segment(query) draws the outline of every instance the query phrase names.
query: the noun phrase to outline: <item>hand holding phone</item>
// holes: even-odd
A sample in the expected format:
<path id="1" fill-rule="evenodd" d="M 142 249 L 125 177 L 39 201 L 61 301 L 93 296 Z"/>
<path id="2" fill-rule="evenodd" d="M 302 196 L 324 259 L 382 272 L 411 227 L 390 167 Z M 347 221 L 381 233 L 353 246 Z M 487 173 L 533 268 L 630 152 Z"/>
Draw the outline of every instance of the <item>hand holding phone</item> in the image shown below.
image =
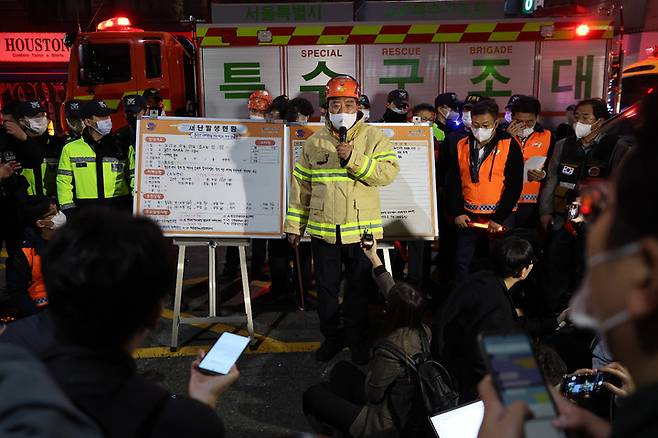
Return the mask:
<path id="1" fill-rule="evenodd" d="M 196 360 L 192 363 L 190 381 L 189 380 L 188 390 L 190 397 L 195 399 L 205 404 L 214 409 L 220 395 L 230 388 L 230 387 L 239 377 L 239 372 L 235 364 L 231 367 L 229 372 L 225 375 L 219 374 L 213 375 L 200 371 L 199 366 L 206 355 L 202 350 L 199 350 Z"/>
<path id="2" fill-rule="evenodd" d="M 199 369 L 210 374 L 228 374 L 231 368 L 235 363 L 249 343 L 249 338 L 226 332 L 224 332 L 203 358 L 199 365 Z"/>

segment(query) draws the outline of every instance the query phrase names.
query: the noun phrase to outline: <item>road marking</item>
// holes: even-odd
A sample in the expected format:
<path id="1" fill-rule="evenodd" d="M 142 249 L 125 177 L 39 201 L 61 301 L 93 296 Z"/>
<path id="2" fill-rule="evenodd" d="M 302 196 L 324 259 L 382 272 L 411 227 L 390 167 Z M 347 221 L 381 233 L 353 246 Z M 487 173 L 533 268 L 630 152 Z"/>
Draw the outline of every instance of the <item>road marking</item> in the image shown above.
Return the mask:
<path id="1" fill-rule="evenodd" d="M 290 353 L 311 352 L 316 350 L 320 347 L 320 342 L 285 342 L 270 337 L 255 333 L 255 339 L 257 347 L 254 351 L 247 347 L 246 354 L 255 354 Z M 177 357 L 196 356 L 199 349 L 206 351 L 210 349 L 211 345 L 201 345 L 197 346 L 187 346 L 179 347 L 176 352 L 171 352 L 169 347 L 148 347 L 138 348 L 133 356 L 138 359 Z M 229 332 L 244 336 L 248 336 L 247 330 L 221 323 L 209 324 L 197 323 L 189 325 L 202 329 L 205 329 L 218 334 Z M 167 319 L 173 319 L 173 311 L 165 308 L 161 316 Z M 192 315 L 185 313 L 181 313 L 181 317 L 191 317 Z"/>

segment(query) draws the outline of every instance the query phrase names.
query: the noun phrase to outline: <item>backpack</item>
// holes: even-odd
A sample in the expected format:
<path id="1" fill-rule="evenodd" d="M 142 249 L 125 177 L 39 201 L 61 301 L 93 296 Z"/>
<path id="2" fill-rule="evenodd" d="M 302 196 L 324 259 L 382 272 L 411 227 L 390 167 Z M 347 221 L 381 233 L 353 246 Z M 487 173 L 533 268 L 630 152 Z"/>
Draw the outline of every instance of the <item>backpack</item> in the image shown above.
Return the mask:
<path id="1" fill-rule="evenodd" d="M 377 347 L 388 352 L 401 362 L 406 368 L 411 376 L 414 383 L 411 387 L 407 386 L 408 390 L 415 391 L 411 398 L 423 411 L 423 416 L 427 417 L 454 407 L 458 406 L 458 394 L 455 389 L 456 386 L 452 377 L 442 365 L 432 359 L 429 342 L 425 332 L 422 328 L 420 332 L 421 344 L 421 352 L 412 357 L 388 339 L 381 340 Z M 406 424 L 405 418 L 400 418 L 402 425 Z M 407 394 L 405 398 L 409 399 L 411 395 Z M 394 406 L 396 400 L 391 400 Z M 391 393 L 391 398 L 395 398 Z"/>

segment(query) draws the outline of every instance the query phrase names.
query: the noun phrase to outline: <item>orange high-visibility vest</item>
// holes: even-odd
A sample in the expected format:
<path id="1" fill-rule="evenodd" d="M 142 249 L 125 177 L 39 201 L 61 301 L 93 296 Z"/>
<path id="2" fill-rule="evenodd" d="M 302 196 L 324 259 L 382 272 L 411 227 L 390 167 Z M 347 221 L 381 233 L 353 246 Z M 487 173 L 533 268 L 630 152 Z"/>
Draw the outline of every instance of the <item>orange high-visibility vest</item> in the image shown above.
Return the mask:
<path id="1" fill-rule="evenodd" d="M 459 141 L 457 148 L 464 204 L 464 209 L 469 212 L 477 214 L 492 214 L 496 212 L 504 187 L 504 172 L 509 153 L 511 139 L 499 140 L 493 151 L 489 154 L 481 165 L 479 171 L 479 182 L 475 183 L 471 180 L 470 167 L 470 137 L 465 137 Z"/>
<path id="2" fill-rule="evenodd" d="M 516 140 L 522 147 L 524 161 L 526 161 L 530 158 L 539 156 L 546 157 L 549 151 L 551 140 L 551 131 L 545 130 L 542 132 L 534 132 L 526 139 L 525 144 L 517 136 Z M 524 182 L 522 193 L 518 203 L 537 203 L 541 186 L 541 181 Z"/>
<path id="3" fill-rule="evenodd" d="M 42 273 L 41 264 L 41 256 L 37 254 L 34 248 L 26 247 L 28 248 L 21 248 L 27 260 L 32 272 L 32 276 L 31 281 L 28 287 L 28 293 L 31 299 L 37 307 L 43 307 L 48 304 L 48 300 Z"/>

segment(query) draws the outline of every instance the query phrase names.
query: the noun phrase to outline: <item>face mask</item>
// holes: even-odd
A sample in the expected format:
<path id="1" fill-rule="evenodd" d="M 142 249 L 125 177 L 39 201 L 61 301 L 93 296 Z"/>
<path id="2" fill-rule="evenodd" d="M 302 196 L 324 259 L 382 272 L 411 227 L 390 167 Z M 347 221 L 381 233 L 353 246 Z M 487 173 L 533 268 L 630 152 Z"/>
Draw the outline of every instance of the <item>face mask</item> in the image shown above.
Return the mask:
<path id="1" fill-rule="evenodd" d="M 470 111 L 466 111 L 468 112 L 463 112 L 462 116 L 462 120 L 464 124 L 464 126 L 470 129 L 472 125 L 471 115 Z"/>
<path id="2" fill-rule="evenodd" d="M 252 114 L 254 113 L 250 114 L 250 119 L 253 120 L 265 120 L 265 117 L 263 115 L 259 114 Z"/>
<path id="3" fill-rule="evenodd" d="M 368 121 L 370 116 L 370 110 L 368 109 L 362 109 L 361 112 L 362 112 L 364 121 Z"/>
<path id="4" fill-rule="evenodd" d="M 403 109 L 395 107 L 396 108 L 391 107 L 388 109 L 390 109 L 394 112 L 398 114 L 403 115 L 407 114 L 408 110 L 407 108 Z"/>
<path id="5" fill-rule="evenodd" d="M 445 109 L 441 110 L 442 109 L 439 110 L 441 114 L 446 120 L 453 121 L 458 119 L 460 114 L 450 109 L 446 110 Z"/>
<path id="6" fill-rule="evenodd" d="M 625 310 L 619 312 L 603 321 L 599 321 L 588 313 L 588 302 L 590 299 L 591 291 L 589 283 L 589 273 L 587 273 L 580 288 L 571 300 L 569 318 L 576 327 L 593 330 L 604 340 L 606 333 L 624 323 L 631 318 Z M 637 254 L 640 250 L 640 246 L 638 242 L 632 242 L 619 248 L 594 255 L 587 260 L 587 265 L 588 271 L 599 265 Z"/>
<path id="7" fill-rule="evenodd" d="M 320 122 L 323 123 L 327 122 L 326 121 L 326 117 L 325 116 L 321 116 L 320 118 Z"/>
<path id="8" fill-rule="evenodd" d="M 524 138 L 528 138 L 534 131 L 534 126 L 530 128 L 524 128 L 524 129 L 521 135 L 523 139 Z"/>
<path id="9" fill-rule="evenodd" d="M 511 123 L 512 121 L 512 115 L 510 111 L 506 111 L 504 118 L 508 123 Z"/>
<path id="10" fill-rule="evenodd" d="M 297 122 L 300 123 L 307 123 L 308 121 L 308 116 L 307 116 L 300 114 L 299 114 L 297 118 Z"/>
<path id="11" fill-rule="evenodd" d="M 573 127 L 575 132 L 576 137 L 579 139 L 587 136 L 591 134 L 592 130 L 592 125 L 585 124 L 580 122 L 576 122 Z"/>
<path id="12" fill-rule="evenodd" d="M 79 135 L 82 131 L 84 127 L 84 126 L 81 120 L 75 119 L 76 120 L 71 120 L 67 119 L 67 124 L 69 127 L 74 133 Z"/>
<path id="13" fill-rule="evenodd" d="M 101 120 L 97 122 L 96 123 L 96 127 L 91 128 L 98 132 L 101 136 L 104 136 L 110 133 L 112 129 L 112 123 L 111 119 L 107 119 L 105 120 Z"/>
<path id="14" fill-rule="evenodd" d="M 53 226 L 53 230 L 59 229 L 65 225 L 67 220 L 65 214 L 60 211 L 58 211 L 58 213 L 52 217 L 51 222 L 52 220 Z"/>
<path id="15" fill-rule="evenodd" d="M 46 130 L 48 126 L 48 119 L 45 117 L 41 117 L 37 118 L 28 118 L 28 129 L 37 134 L 38 135 L 42 135 Z"/>
<path id="16" fill-rule="evenodd" d="M 348 129 L 352 127 L 356 121 L 357 117 L 357 113 L 350 114 L 346 113 L 342 113 L 334 114 L 330 113 L 329 116 L 331 122 L 333 126 L 337 129 L 344 127 Z"/>
<path id="17" fill-rule="evenodd" d="M 483 143 L 490 139 L 493 135 L 494 128 L 476 128 L 478 129 L 473 129 L 473 134 L 477 140 L 481 143 Z"/>

